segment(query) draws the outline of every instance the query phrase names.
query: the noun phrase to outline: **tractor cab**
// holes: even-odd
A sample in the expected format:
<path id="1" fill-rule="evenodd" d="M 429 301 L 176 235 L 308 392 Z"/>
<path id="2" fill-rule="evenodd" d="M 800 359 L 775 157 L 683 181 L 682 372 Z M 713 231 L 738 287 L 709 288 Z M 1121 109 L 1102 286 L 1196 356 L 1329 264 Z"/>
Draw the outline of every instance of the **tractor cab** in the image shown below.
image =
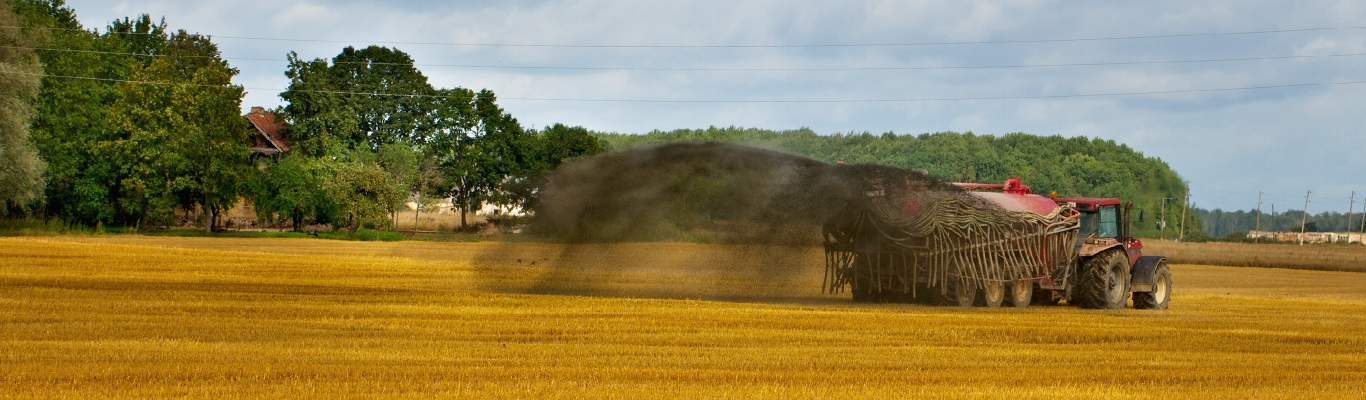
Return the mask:
<path id="1" fill-rule="evenodd" d="M 1142 242 L 1129 234 L 1129 213 L 1130 205 L 1123 204 L 1119 199 L 1111 198 L 1054 198 L 1055 202 L 1060 205 L 1066 205 L 1080 212 L 1080 227 L 1076 244 L 1076 254 L 1085 257 L 1093 255 L 1114 247 L 1122 246 L 1127 254 L 1130 264 L 1136 263 L 1138 258 L 1142 256 Z"/>

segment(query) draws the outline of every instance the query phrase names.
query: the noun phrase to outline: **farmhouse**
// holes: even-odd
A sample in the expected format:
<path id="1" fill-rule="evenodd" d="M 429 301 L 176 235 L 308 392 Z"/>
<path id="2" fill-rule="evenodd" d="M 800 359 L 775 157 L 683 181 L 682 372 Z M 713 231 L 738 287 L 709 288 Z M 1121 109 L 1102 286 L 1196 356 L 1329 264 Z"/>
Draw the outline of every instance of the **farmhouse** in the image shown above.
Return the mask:
<path id="1" fill-rule="evenodd" d="M 253 107 L 246 117 L 250 123 L 254 132 L 251 147 L 251 154 L 255 156 L 276 156 L 290 150 L 285 140 L 284 133 L 287 126 L 284 121 L 273 113 L 267 111 L 262 107 Z"/>
<path id="2" fill-rule="evenodd" d="M 259 157 L 272 159 L 290 150 L 285 135 L 287 124 L 275 114 L 262 107 L 253 107 L 244 117 L 249 121 L 251 132 L 250 153 L 253 158 Z M 261 226 L 252 203 L 249 198 L 241 198 L 234 206 L 217 216 L 222 227 L 235 230 L 248 229 L 255 229 Z M 190 212 L 185 212 L 182 221 L 182 225 L 194 226 L 189 219 Z M 292 221 L 285 221 L 280 227 L 292 227 Z"/>

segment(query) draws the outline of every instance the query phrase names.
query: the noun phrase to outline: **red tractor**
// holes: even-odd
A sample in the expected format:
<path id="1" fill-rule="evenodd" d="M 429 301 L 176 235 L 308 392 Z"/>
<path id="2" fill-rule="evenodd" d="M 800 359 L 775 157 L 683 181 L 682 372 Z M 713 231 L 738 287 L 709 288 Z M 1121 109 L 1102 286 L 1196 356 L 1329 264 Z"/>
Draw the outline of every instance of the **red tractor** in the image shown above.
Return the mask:
<path id="1" fill-rule="evenodd" d="M 1060 300 L 1086 308 L 1111 309 L 1124 308 L 1131 294 L 1135 309 L 1166 309 L 1170 300 L 1171 276 L 1164 257 L 1142 255 L 1143 242 L 1129 235 L 1130 204 L 1111 198 L 1052 198 L 1036 195 L 1015 177 L 1002 184 L 952 183 L 967 192 L 939 194 L 881 180 L 870 181 L 861 196 L 851 200 L 843 211 L 825 223 L 827 291 L 834 292 L 850 291 L 855 301 L 924 302 L 961 306 L 998 307 L 1007 303 L 1017 308 L 1035 304 L 1056 304 Z"/>

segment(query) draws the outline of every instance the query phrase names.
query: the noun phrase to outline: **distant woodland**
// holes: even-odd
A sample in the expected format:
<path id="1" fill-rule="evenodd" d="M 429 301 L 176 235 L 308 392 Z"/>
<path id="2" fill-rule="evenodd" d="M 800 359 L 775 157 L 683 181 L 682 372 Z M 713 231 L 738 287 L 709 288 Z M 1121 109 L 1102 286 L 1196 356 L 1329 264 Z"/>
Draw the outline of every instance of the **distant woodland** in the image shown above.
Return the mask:
<path id="1" fill-rule="evenodd" d="M 1205 224 L 1205 230 L 1211 237 L 1232 239 L 1255 229 L 1271 231 L 1300 232 L 1302 224 L 1305 232 L 1360 232 L 1364 229 L 1362 223 L 1363 213 L 1354 211 L 1350 216 L 1339 212 L 1326 212 L 1305 216 L 1302 210 L 1282 210 L 1273 215 L 1269 209 L 1263 209 L 1259 219 L 1256 210 L 1244 211 L 1224 211 L 1220 209 L 1209 210 L 1197 209 L 1197 213 Z"/>

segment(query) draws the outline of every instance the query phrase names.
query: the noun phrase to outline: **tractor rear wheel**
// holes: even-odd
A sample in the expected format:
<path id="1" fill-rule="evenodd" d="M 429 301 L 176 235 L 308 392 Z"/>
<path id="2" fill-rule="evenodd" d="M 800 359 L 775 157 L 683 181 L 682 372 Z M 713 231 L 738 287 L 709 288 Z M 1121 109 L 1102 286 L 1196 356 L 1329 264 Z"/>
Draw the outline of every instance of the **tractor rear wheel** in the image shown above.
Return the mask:
<path id="1" fill-rule="evenodd" d="M 1171 275 L 1168 267 L 1164 261 L 1159 263 L 1154 275 L 1152 287 L 1152 291 L 1145 293 L 1133 293 L 1134 308 L 1139 309 L 1164 310 L 1168 308 L 1171 292 Z"/>
<path id="2" fill-rule="evenodd" d="M 977 305 L 987 307 L 1000 307 L 1004 301 L 1006 296 L 1006 292 L 1004 282 L 993 280 L 984 282 L 984 286 L 978 299 Z"/>
<path id="3" fill-rule="evenodd" d="M 1077 279 L 1077 285 L 1073 294 L 1073 299 L 1077 305 L 1084 308 L 1107 309 L 1119 309 L 1124 307 L 1129 296 L 1129 266 L 1123 250 L 1107 250 L 1087 260 L 1079 272 Z"/>
<path id="4" fill-rule="evenodd" d="M 1027 308 L 1034 299 L 1034 285 L 1032 281 L 1023 279 L 1012 281 L 1006 288 L 1006 292 L 1008 299 L 1008 303 L 1015 308 Z"/>

